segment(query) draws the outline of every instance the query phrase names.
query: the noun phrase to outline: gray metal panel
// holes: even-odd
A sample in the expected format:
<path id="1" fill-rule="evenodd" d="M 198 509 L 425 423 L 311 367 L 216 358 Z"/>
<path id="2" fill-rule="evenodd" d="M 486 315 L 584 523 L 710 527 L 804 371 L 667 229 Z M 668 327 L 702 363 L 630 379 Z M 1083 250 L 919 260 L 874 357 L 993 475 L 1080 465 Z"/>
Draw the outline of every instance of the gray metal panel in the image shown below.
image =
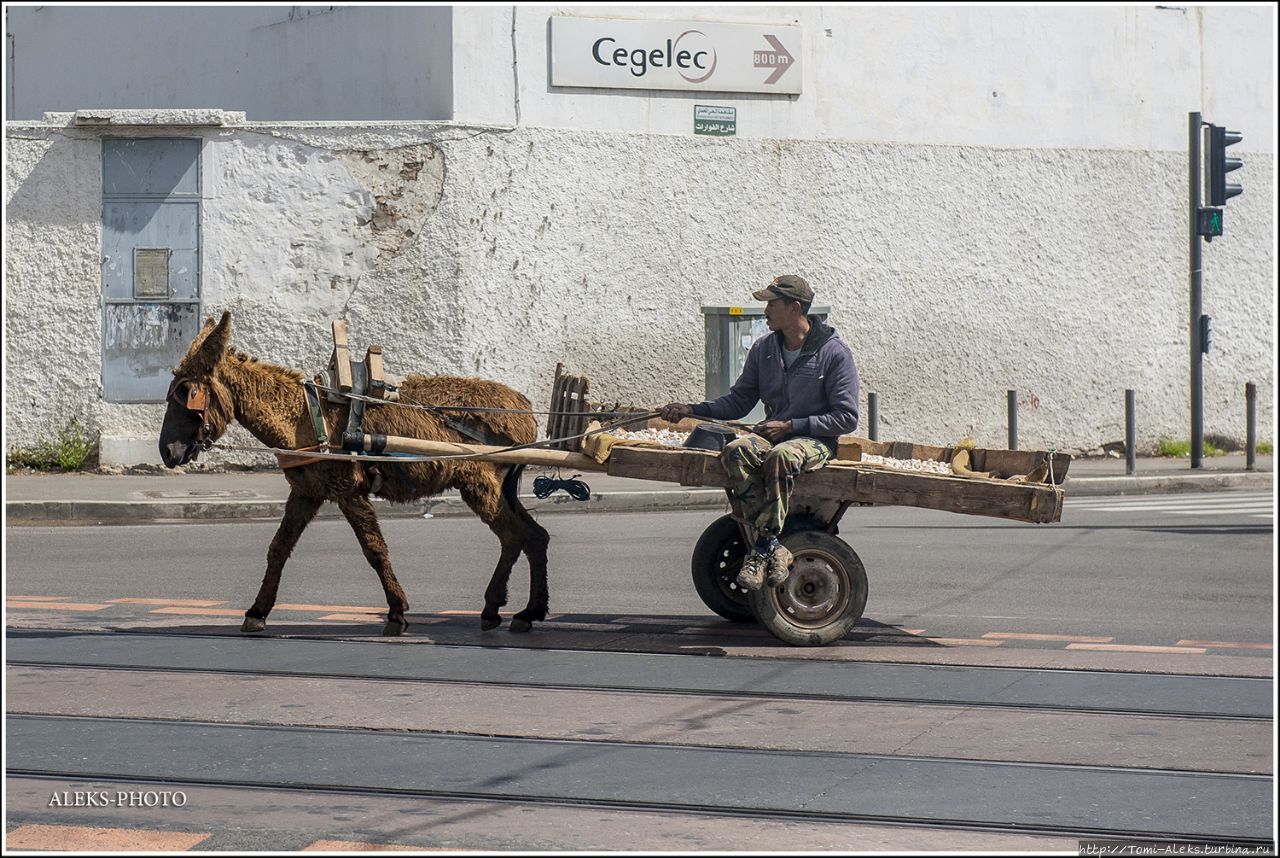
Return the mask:
<path id="1" fill-rule="evenodd" d="M 107 200 L 102 207 L 104 217 L 102 279 L 104 296 L 107 301 L 128 301 L 134 298 L 134 251 L 138 248 L 168 248 L 173 251 L 169 260 L 170 300 L 193 301 L 199 298 L 198 242 L 199 238 L 199 203 L 171 201 L 123 201 Z"/>
<path id="2" fill-rule="evenodd" d="M 763 304 L 749 307 L 703 306 L 705 334 L 705 397 L 710 400 L 727 394 L 745 366 L 747 355 L 753 343 L 768 333 Z M 758 404 L 743 420 L 757 423 L 765 418 L 763 404 Z M 829 313 L 829 307 L 812 306 L 809 314 L 825 316 Z"/>
<path id="3" fill-rule="evenodd" d="M 191 138 L 149 138 L 131 139 L 110 138 L 103 140 L 103 195 L 144 195 L 153 196 L 198 195 L 200 190 L 198 164 L 202 140 Z"/>
<path id="4" fill-rule="evenodd" d="M 103 375 L 104 399 L 113 402 L 138 402 L 163 401 L 171 378 L 171 370 L 177 365 L 200 328 L 199 303 L 107 303 L 104 308 L 103 341 Z"/>
<path id="5" fill-rule="evenodd" d="M 104 399 L 113 402 L 160 402 L 168 389 L 171 369 L 178 363 L 198 329 L 200 288 L 200 157 L 202 141 L 196 138 L 107 138 L 103 140 L 103 259 L 102 264 L 103 314 L 102 378 Z M 139 249 L 152 258 L 167 256 L 167 291 L 163 272 L 153 272 L 139 280 L 136 264 Z M 164 295 L 146 295 L 148 285 L 160 288 Z"/>
<path id="6" fill-rule="evenodd" d="M 188 782 L 382 789 L 492 797 L 590 801 L 653 808 L 718 808 L 911 821 L 953 821 L 1044 830 L 1199 837 L 1267 839 L 1271 833 L 1273 780 L 1269 777 L 830 753 L 795 752 L 445 735 L 394 731 L 366 731 L 97 718 L 12 715 L 7 718 L 7 770 L 95 777 L 144 777 L 168 784 Z"/>

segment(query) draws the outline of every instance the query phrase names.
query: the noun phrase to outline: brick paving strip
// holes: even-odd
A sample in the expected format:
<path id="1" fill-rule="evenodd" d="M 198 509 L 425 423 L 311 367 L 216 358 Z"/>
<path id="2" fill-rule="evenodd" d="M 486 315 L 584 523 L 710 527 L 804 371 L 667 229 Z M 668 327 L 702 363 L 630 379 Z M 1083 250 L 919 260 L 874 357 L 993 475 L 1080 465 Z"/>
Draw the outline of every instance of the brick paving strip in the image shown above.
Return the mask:
<path id="1" fill-rule="evenodd" d="M 25 824 L 6 835 L 5 843 L 8 850 L 18 850 L 97 853 L 147 851 L 185 852 L 210 837 L 210 833 L 173 832 L 139 829 L 105 828 L 61 825 Z"/>

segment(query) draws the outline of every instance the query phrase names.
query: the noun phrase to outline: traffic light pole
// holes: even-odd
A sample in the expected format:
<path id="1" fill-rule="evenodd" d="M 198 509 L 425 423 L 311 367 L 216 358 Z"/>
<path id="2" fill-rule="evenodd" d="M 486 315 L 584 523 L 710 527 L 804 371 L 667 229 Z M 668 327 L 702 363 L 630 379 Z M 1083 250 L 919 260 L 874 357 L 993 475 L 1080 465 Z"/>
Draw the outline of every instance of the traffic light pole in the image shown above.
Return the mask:
<path id="1" fill-rule="evenodd" d="M 1202 246 L 1197 227 L 1198 212 L 1201 202 L 1200 172 L 1201 168 L 1201 113 L 1193 112 L 1189 114 L 1189 202 L 1190 274 L 1190 344 L 1191 468 L 1196 469 L 1202 467 L 1203 445 L 1203 357 L 1201 338 L 1202 293 Z"/>

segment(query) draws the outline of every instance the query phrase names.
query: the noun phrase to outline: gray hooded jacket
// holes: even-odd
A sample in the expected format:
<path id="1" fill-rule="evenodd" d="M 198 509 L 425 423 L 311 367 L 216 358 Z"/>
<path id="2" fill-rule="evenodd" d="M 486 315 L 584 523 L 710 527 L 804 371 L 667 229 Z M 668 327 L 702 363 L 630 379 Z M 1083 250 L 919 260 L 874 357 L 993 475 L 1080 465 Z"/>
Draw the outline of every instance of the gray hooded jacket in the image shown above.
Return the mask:
<path id="1" fill-rule="evenodd" d="M 749 413 L 758 400 L 763 402 L 767 420 L 791 420 L 793 435 L 812 437 L 822 441 L 835 453 L 839 435 L 854 432 L 858 425 L 859 377 L 850 349 L 823 317 L 810 315 L 811 330 L 797 359 L 789 370 L 785 367 L 782 355 L 783 334 L 775 331 L 757 340 L 750 349 L 743 372 L 725 396 L 693 405 L 694 416 L 725 420 L 737 420 Z"/>

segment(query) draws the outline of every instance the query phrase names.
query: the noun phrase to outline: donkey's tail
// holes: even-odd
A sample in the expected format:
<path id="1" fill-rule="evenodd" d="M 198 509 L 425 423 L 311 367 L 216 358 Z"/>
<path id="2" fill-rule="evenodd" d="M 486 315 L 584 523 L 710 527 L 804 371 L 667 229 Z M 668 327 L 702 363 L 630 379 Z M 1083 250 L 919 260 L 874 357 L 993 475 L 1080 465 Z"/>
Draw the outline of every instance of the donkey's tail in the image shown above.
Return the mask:
<path id="1" fill-rule="evenodd" d="M 525 465 L 514 465 L 508 471 L 504 477 L 501 491 L 503 499 L 507 504 L 531 529 L 535 534 L 546 535 L 545 529 L 540 526 L 523 505 L 519 496 L 519 486 Z"/>
<path id="2" fill-rule="evenodd" d="M 519 491 L 522 474 L 526 466 L 521 464 L 512 466 L 507 472 L 503 479 L 501 491 L 504 500 L 522 519 L 532 520 L 527 511 L 523 506 L 519 497 Z"/>

